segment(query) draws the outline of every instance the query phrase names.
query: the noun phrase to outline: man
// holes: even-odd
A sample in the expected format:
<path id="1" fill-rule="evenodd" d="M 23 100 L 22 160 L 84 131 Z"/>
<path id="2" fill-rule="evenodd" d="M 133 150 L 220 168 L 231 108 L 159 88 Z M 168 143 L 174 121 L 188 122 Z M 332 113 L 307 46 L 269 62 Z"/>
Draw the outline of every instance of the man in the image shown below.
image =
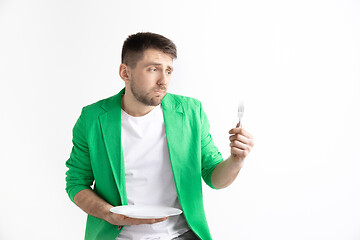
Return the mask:
<path id="1" fill-rule="evenodd" d="M 119 73 L 125 84 L 125 88 L 116 95 L 83 108 L 82 112 L 73 129 L 73 149 L 66 165 L 69 169 L 66 178 L 67 183 L 66 190 L 71 200 L 88 214 L 85 239 L 118 239 L 211 239 L 203 208 L 201 177 L 210 187 L 218 189 L 226 187 L 234 181 L 253 145 L 253 137 L 242 128 L 230 129 L 230 139 L 231 155 L 225 162 L 214 144 L 209 131 L 209 123 L 200 102 L 195 99 L 167 93 L 167 89 L 173 70 L 173 59 L 176 59 L 176 47 L 172 41 L 160 35 L 152 33 L 138 33 L 128 37 L 124 43 Z M 110 208 L 122 205 L 157 205 L 180 208 L 184 214 L 158 219 L 142 219 L 132 218 L 110 212 Z"/>

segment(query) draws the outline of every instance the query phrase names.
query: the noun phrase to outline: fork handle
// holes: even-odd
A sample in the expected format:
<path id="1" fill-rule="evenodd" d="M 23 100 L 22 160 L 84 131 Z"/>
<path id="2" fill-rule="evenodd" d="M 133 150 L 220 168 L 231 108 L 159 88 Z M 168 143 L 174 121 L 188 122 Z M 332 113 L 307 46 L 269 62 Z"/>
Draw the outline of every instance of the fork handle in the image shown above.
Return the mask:
<path id="1" fill-rule="evenodd" d="M 239 121 L 238 125 L 239 123 L 238 128 L 240 128 L 241 124 L 241 119 L 239 117 Z M 233 154 L 234 157 L 238 156 L 236 155 L 238 154 Z"/>

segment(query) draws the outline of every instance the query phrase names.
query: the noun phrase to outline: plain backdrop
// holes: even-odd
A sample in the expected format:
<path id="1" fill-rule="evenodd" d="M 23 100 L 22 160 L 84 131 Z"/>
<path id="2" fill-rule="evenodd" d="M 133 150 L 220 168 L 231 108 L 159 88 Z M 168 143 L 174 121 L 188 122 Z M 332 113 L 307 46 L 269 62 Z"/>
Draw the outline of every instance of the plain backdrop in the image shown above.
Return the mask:
<path id="1" fill-rule="evenodd" d="M 280 0 L 228 1 L 160 1 L 116 0 L 92 1 L 0 0 L 0 134 L 1 138 L 0 197 L 0 240 L 31 239 L 77 240 L 84 237 L 86 215 L 70 201 L 65 191 L 65 162 L 69 157 L 72 145 L 72 128 L 83 106 L 118 93 L 124 85 L 118 74 L 122 44 L 128 35 L 141 31 L 160 33 L 174 41 L 178 48 L 178 58 L 174 63 L 175 68 L 169 92 L 201 99 L 211 124 L 211 135 L 225 158 L 229 156 L 228 131 L 237 123 L 237 105 L 239 100 L 245 100 L 243 127 L 254 135 L 256 144 L 234 184 L 223 190 L 213 190 L 204 185 L 204 198 L 207 217 L 214 240 L 249 240 L 360 240 L 360 32 L 360 0 L 312 0 L 292 1 Z"/>

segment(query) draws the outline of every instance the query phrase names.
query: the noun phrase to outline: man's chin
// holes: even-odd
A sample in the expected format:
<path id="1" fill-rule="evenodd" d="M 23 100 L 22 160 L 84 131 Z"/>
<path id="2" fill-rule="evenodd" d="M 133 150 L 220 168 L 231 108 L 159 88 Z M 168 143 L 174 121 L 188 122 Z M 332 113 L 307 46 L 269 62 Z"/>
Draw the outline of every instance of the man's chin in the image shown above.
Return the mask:
<path id="1" fill-rule="evenodd" d="M 162 100 L 162 97 L 161 100 L 159 99 L 155 101 L 153 101 L 151 102 L 151 106 L 159 106 L 157 105 L 161 104 Z"/>
<path id="2" fill-rule="evenodd" d="M 162 101 L 165 95 L 161 96 L 157 96 L 151 99 L 150 103 L 152 103 L 149 105 L 153 106 L 157 106 L 162 103 Z"/>
<path id="3" fill-rule="evenodd" d="M 144 101 L 142 101 L 143 104 L 149 106 L 158 106 L 161 102 L 162 100 L 154 98 Z"/>

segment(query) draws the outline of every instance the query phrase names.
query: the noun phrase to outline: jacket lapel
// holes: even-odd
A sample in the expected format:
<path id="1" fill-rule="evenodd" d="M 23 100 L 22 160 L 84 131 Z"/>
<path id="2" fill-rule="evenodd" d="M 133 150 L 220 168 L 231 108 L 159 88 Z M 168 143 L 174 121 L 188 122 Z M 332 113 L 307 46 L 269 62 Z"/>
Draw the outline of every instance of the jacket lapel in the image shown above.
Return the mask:
<path id="1" fill-rule="evenodd" d="M 125 182 L 124 160 L 122 148 L 121 135 L 121 97 L 124 93 L 126 89 L 122 89 L 118 94 L 109 99 L 103 103 L 102 107 L 106 112 L 100 116 L 99 116 L 101 128 L 106 149 L 116 184 L 119 191 L 122 205 L 127 205 L 127 200 Z"/>
<path id="2" fill-rule="evenodd" d="M 180 182 L 181 162 L 179 158 L 181 156 L 183 151 L 181 142 L 181 135 L 183 131 L 184 117 L 184 113 L 183 108 L 180 102 L 175 99 L 172 94 L 166 94 L 162 102 L 163 113 L 164 117 L 165 129 L 169 153 L 170 160 L 173 171 L 174 179 L 178 189 L 180 189 Z"/>

